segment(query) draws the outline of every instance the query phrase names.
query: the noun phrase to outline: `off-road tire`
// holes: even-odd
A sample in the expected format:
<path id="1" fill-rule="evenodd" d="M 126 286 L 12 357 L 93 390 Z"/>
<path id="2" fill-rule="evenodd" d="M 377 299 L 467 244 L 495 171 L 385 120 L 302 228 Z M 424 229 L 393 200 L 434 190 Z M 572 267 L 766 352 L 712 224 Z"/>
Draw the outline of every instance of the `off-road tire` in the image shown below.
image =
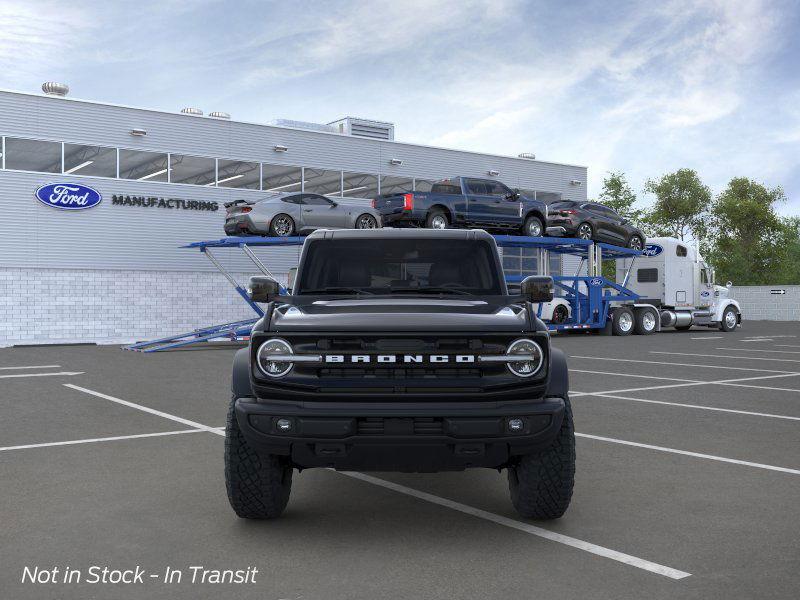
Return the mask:
<path id="1" fill-rule="evenodd" d="M 656 332 L 658 325 L 658 317 L 654 311 L 646 308 L 644 309 L 638 309 L 634 311 L 634 333 L 638 335 L 650 335 Z M 652 320 L 652 325 L 648 327 L 649 323 L 646 322 L 649 316 Z"/>
<path id="2" fill-rule="evenodd" d="M 292 480 L 292 469 L 281 456 L 258 454 L 246 441 L 239 427 L 235 412 L 235 398 L 232 398 L 228 412 L 225 436 L 225 476 L 228 499 L 234 511 L 239 517 L 249 519 L 265 519 L 276 518 L 281 515 L 289 500 Z"/>
<path id="3" fill-rule="evenodd" d="M 522 456 L 515 465 L 508 468 L 509 488 L 512 504 L 522 517 L 542 520 L 548 520 L 560 518 L 568 508 L 572 497 L 575 475 L 575 440 L 573 418 L 569 399 L 565 398 L 565 413 L 558 435 L 548 448 L 540 452 Z"/>
<path id="4" fill-rule="evenodd" d="M 531 215 L 532 216 L 527 217 L 524 223 L 522 230 L 522 235 L 527 236 L 531 236 L 530 231 L 538 224 L 539 233 L 538 236 L 532 236 L 533 237 L 541 237 L 545 235 L 545 227 L 542 221 L 539 217 Z"/>
<path id="5" fill-rule="evenodd" d="M 429 211 L 427 215 L 425 223 L 425 227 L 431 229 L 440 229 L 443 227 L 434 227 L 434 220 L 438 218 L 443 218 L 445 223 L 444 229 L 450 225 L 450 221 L 445 211 L 441 209 L 436 208 Z"/>

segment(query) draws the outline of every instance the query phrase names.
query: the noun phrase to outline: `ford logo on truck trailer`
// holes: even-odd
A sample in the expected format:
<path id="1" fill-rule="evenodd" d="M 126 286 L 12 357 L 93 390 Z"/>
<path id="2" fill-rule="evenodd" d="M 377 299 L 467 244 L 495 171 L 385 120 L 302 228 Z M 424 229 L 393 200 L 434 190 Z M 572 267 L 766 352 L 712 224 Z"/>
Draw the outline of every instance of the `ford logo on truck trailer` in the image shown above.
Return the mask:
<path id="1" fill-rule="evenodd" d="M 656 244 L 647 244 L 642 252 L 643 256 L 653 257 L 657 256 L 663 252 L 663 246 Z"/>
<path id="2" fill-rule="evenodd" d="M 44 185 L 36 189 L 35 194 L 36 198 L 45 205 L 64 210 L 78 210 L 91 208 L 102 202 L 102 195 L 97 191 L 90 187 L 79 184 L 56 183 Z"/>

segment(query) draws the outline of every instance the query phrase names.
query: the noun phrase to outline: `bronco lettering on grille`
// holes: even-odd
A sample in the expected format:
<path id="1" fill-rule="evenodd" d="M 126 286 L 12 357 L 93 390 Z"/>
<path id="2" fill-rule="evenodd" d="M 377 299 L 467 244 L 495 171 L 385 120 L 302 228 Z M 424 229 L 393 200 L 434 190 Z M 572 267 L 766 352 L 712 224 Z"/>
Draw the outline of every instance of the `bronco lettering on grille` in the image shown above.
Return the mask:
<path id="1" fill-rule="evenodd" d="M 473 355 L 427 355 L 415 354 L 395 355 L 391 354 L 371 356 L 372 355 L 354 354 L 352 355 L 325 355 L 324 360 L 325 363 L 370 363 L 375 362 L 385 364 L 392 364 L 401 363 L 408 364 L 429 362 L 432 363 L 475 363 L 477 358 Z"/>

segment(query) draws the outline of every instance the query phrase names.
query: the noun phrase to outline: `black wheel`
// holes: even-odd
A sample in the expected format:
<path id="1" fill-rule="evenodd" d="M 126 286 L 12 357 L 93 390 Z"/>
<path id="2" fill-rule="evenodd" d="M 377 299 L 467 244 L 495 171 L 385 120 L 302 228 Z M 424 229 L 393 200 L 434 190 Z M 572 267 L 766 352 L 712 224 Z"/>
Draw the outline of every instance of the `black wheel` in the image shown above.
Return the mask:
<path id="1" fill-rule="evenodd" d="M 525 221 L 523 228 L 523 235 L 533 237 L 540 237 L 544 235 L 544 226 L 541 219 L 536 216 L 529 216 Z"/>
<path id="2" fill-rule="evenodd" d="M 588 223 L 584 222 L 579 225 L 576 231 L 576 238 L 588 240 L 593 239 L 593 230 L 592 226 Z"/>
<path id="3" fill-rule="evenodd" d="M 559 304 L 554 308 L 551 323 L 557 324 L 561 324 L 566 322 L 569 316 L 569 312 L 566 306 Z"/>
<path id="4" fill-rule="evenodd" d="M 722 319 L 720 323 L 719 328 L 721 331 L 728 332 L 734 331 L 738 325 L 738 317 L 736 311 L 732 306 L 727 307 L 723 313 Z"/>
<path id="5" fill-rule="evenodd" d="M 278 517 L 286 507 L 290 495 L 292 479 L 292 468 L 283 458 L 273 455 L 260 455 L 247 443 L 239 428 L 235 413 L 235 398 L 232 398 L 228 412 L 225 442 L 225 476 L 227 493 L 230 504 L 239 517 L 250 519 L 266 519 Z"/>
<path id="6" fill-rule="evenodd" d="M 575 474 L 575 441 L 573 420 L 570 402 L 567 397 L 564 415 L 559 433 L 548 449 L 539 452 L 522 456 L 517 463 L 508 468 L 508 478 L 510 494 L 513 505 L 519 514 L 524 517 L 542 520 L 556 519 L 564 514 L 570 503 L 573 490 Z"/>
<path id="7" fill-rule="evenodd" d="M 377 219 L 372 215 L 366 213 L 361 215 L 356 219 L 355 224 L 355 229 L 374 229 L 378 227 Z"/>
<path id="8" fill-rule="evenodd" d="M 627 244 L 628 248 L 641 251 L 644 247 L 644 243 L 641 237 L 637 235 L 632 235 L 629 240 Z"/>
<path id="9" fill-rule="evenodd" d="M 635 319 L 634 326 L 634 332 L 639 335 L 649 335 L 655 333 L 657 326 L 657 317 L 654 310 L 646 309 L 637 309 L 634 314 Z"/>
<path id="10" fill-rule="evenodd" d="M 292 235 L 295 230 L 295 224 L 292 218 L 285 214 L 281 213 L 272 218 L 269 231 L 272 236 L 277 237 L 287 237 Z"/>
<path id="11" fill-rule="evenodd" d="M 612 323 L 612 334 L 618 336 L 625 336 L 629 335 L 633 332 L 635 320 L 633 312 L 627 308 L 619 308 L 614 311 Z"/>
<path id="12" fill-rule="evenodd" d="M 433 229 L 443 229 L 447 228 L 449 224 L 449 220 L 445 212 L 440 209 L 433 209 L 428 214 L 426 220 L 426 227 Z"/>

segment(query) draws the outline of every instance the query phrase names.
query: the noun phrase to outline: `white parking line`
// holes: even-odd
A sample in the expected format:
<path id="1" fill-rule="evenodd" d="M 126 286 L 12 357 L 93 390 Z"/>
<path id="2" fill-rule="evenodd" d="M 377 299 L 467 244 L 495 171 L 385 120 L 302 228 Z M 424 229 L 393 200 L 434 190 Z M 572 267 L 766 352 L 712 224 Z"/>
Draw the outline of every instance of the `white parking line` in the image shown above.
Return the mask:
<path id="1" fill-rule="evenodd" d="M 781 374 L 722 380 L 694 381 L 686 383 L 672 384 L 634 388 L 629 388 L 588 392 L 574 392 L 570 389 L 570 395 L 576 394 L 577 396 L 592 395 L 600 395 L 640 391 L 654 390 L 706 385 L 727 385 L 743 387 L 753 387 L 759 389 L 767 389 L 791 391 L 800 391 L 783 388 L 771 388 L 762 386 L 748 385 L 739 382 L 789 377 L 800 376 L 800 373 L 782 373 Z"/>
<path id="2" fill-rule="evenodd" d="M 800 345 L 782 344 L 775 344 L 775 347 L 783 347 L 800 348 Z"/>
<path id="3" fill-rule="evenodd" d="M 725 337 L 726 336 L 703 336 L 699 337 L 692 337 L 689 339 L 696 340 L 702 340 L 721 339 Z"/>
<path id="4" fill-rule="evenodd" d="M 768 353 L 791 354 L 800 354 L 800 351 L 769 350 L 762 349 L 738 348 L 734 348 L 718 347 L 714 350 L 720 350 L 742 352 L 755 352 Z"/>
<path id="5" fill-rule="evenodd" d="M 65 387 L 104 399 L 148 413 L 153 414 L 168 419 L 199 429 L 220 435 L 225 435 L 217 428 L 209 427 L 209 426 L 164 412 L 131 402 L 75 385 L 71 384 L 63 384 Z"/>
<path id="6" fill-rule="evenodd" d="M 682 571 L 568 536 L 550 530 L 496 514 L 379 478 L 358 472 L 342 472 L 340 474 L 375 485 L 409 496 L 514 529 L 597 555 L 647 571 L 673 579 L 682 579 L 690 576 L 690 573 Z"/>
<path id="7" fill-rule="evenodd" d="M 47 447 L 73 445 L 102 442 L 155 437 L 178 435 L 189 433 L 193 433 L 204 432 L 205 430 L 195 428 L 191 429 L 152 433 L 109 437 L 82 439 L 65 441 L 0 447 L 0 452 L 26 449 Z"/>
<path id="8" fill-rule="evenodd" d="M 84 374 L 84 372 L 50 372 L 48 373 L 28 373 L 16 374 L 0 375 L 0 378 L 22 378 L 35 377 L 58 376 L 71 376 Z"/>
<path id="9" fill-rule="evenodd" d="M 570 368 L 568 373 L 582 373 L 593 374 L 608 375 L 624 377 L 642 378 L 651 380 L 653 379 L 682 382 L 693 382 L 702 383 L 701 380 L 684 379 L 669 377 L 647 375 L 633 374 L 617 372 L 609 372 L 590 370 L 576 369 Z"/>
<path id="10" fill-rule="evenodd" d="M 59 368 L 62 365 L 35 365 L 31 366 L 12 366 L 0 367 L 0 370 L 10 370 L 33 369 Z"/>
<path id="11" fill-rule="evenodd" d="M 671 406 L 704 410 L 739 414 L 743 415 L 773 418 L 787 420 L 800 421 L 800 417 L 773 414 L 722 408 L 691 404 L 628 397 L 604 393 L 581 393 L 580 397 L 590 396 L 595 397 L 616 399 L 637 402 Z M 571 391 L 570 397 L 574 396 Z"/>
<path id="12" fill-rule="evenodd" d="M 587 434 L 577 433 L 574 434 L 579 437 L 647 449 L 676 454 L 705 459 L 739 465 L 787 473 L 796 475 L 800 475 L 800 470 L 783 467 L 732 459 L 718 456 L 676 449 L 611 438 Z"/>
<path id="13" fill-rule="evenodd" d="M 674 366 L 705 368 L 744 371 L 751 371 L 775 373 L 790 374 L 788 375 L 800 374 L 793 371 L 785 371 L 769 369 L 738 367 L 715 365 L 709 365 L 685 363 L 677 363 L 662 361 L 656 361 L 632 359 L 605 357 L 599 357 L 572 355 L 568 358 L 626 362 L 648 364 L 654 364 Z M 684 353 L 664 353 L 667 354 L 679 354 L 688 355 Z M 704 354 L 697 354 L 693 356 L 708 356 Z M 741 359 L 742 357 L 734 357 Z"/>
<path id="14" fill-rule="evenodd" d="M 740 360 L 744 358 L 748 360 L 756 360 L 776 362 L 785 362 L 800 363 L 800 360 L 796 359 L 765 358 L 748 356 L 734 356 L 692 353 L 658 351 L 650 351 L 651 354 L 659 354 L 687 356 L 692 356 L 714 358 L 720 358 Z M 698 366 L 707 366 L 705 365 L 695 365 Z"/>

